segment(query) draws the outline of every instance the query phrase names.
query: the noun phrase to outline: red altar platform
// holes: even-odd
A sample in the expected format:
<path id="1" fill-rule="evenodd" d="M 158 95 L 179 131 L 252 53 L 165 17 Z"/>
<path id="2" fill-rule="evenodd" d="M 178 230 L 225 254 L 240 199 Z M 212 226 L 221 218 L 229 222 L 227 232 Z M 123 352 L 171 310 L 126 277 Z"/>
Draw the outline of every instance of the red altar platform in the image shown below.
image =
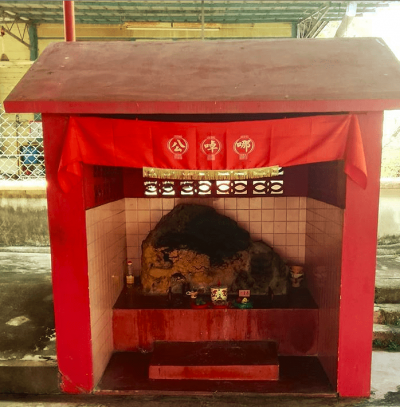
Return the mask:
<path id="1" fill-rule="evenodd" d="M 128 43 L 122 42 L 53 44 L 46 49 L 5 101 L 7 112 L 42 112 L 43 123 L 57 346 L 61 390 L 68 393 L 102 392 L 145 393 L 209 393 L 214 391 L 338 395 L 345 397 L 369 397 L 381 141 L 383 110 L 400 108 L 400 69 L 398 61 L 380 39 L 340 39 L 296 40 Z M 123 269 L 131 247 L 127 242 L 139 241 L 149 231 L 142 225 L 151 226 L 153 210 L 163 213 L 176 203 L 161 187 L 149 190 L 136 161 L 113 156 L 113 162 L 97 161 L 106 147 L 114 149 L 118 133 L 101 132 L 103 125 L 118 129 L 116 121 L 145 122 L 199 123 L 212 129 L 221 123 L 250 122 L 295 120 L 307 117 L 326 116 L 333 121 L 350 117 L 357 123 L 358 147 L 347 149 L 355 133 L 345 131 L 336 156 L 326 142 L 330 134 L 316 133 L 316 144 L 307 144 L 313 133 L 311 127 L 284 144 L 285 132 L 264 147 L 266 156 L 271 150 L 296 153 L 296 137 L 309 147 L 306 156 L 312 158 L 315 146 L 322 154 L 322 158 L 286 161 L 280 191 L 266 188 L 261 196 L 257 189 L 225 198 L 224 214 L 250 217 L 246 210 L 265 227 L 272 221 L 274 229 L 259 236 L 273 236 L 274 247 L 284 247 L 285 253 L 304 262 L 306 273 L 305 298 L 261 305 L 250 310 L 169 308 L 158 298 L 126 297 L 123 287 Z M 265 380 L 268 374 L 249 367 L 249 380 L 213 380 L 210 365 L 206 369 L 210 380 L 183 378 L 182 370 L 155 374 L 152 366 L 164 359 L 151 359 L 159 341 L 191 343 L 188 347 L 207 341 L 223 341 L 229 349 L 231 341 L 272 341 L 276 343 L 280 380 Z M 149 138 L 140 132 L 126 138 L 139 149 L 136 159 L 144 154 L 140 150 Z M 76 123 L 82 131 L 72 133 L 77 148 L 71 149 L 71 123 Z M 262 158 L 255 165 L 280 165 L 278 153 L 275 163 Z M 210 205 L 221 196 L 196 197 Z M 99 131 L 85 131 L 84 122 L 92 122 Z M 351 171 L 353 151 L 361 161 Z M 152 146 L 155 152 L 161 136 L 154 135 Z M 85 142 L 95 149 L 86 155 Z M 194 168 L 203 169 L 198 162 L 190 161 Z M 62 176 L 66 169 L 73 179 Z M 73 158 L 63 167 L 65 157 Z"/>

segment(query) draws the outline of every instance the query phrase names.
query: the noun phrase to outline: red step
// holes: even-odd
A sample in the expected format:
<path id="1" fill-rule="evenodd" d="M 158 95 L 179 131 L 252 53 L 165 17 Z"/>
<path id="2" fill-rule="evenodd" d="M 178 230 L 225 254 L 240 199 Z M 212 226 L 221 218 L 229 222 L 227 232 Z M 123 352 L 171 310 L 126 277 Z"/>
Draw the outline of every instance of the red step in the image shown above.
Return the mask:
<path id="1" fill-rule="evenodd" d="M 149 368 L 149 379 L 183 379 L 206 380 L 272 380 L 279 380 L 279 366 L 276 342 L 270 341 L 218 341 L 196 342 L 165 342 L 161 341 L 154 344 L 154 349 Z"/>

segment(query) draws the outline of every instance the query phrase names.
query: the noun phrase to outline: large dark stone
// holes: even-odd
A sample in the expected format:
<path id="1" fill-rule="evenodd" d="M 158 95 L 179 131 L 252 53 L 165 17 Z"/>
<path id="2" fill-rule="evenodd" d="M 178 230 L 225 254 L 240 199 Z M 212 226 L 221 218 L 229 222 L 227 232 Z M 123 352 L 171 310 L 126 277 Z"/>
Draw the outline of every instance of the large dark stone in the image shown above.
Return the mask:
<path id="1" fill-rule="evenodd" d="M 250 233 L 239 227 L 236 222 L 230 218 L 219 214 L 211 207 L 193 204 L 179 204 L 169 213 L 163 217 L 152 233 L 151 237 L 154 243 L 155 248 L 167 247 L 169 251 L 184 249 L 192 250 L 198 253 L 205 254 L 210 258 L 210 265 L 222 264 L 227 259 L 232 258 L 237 252 L 248 249 L 251 244 Z"/>
<path id="2" fill-rule="evenodd" d="M 219 283 L 226 285 L 231 293 L 235 292 L 239 289 L 250 289 L 253 294 L 267 294 L 271 291 L 276 295 L 285 294 L 288 281 L 288 268 L 285 263 L 274 250 L 262 241 L 252 242 L 249 233 L 243 229 L 232 219 L 218 213 L 211 207 L 193 204 L 182 204 L 175 207 L 171 212 L 164 216 L 143 242 L 142 247 L 142 281 L 144 293 L 153 294 L 164 294 L 170 289 L 174 292 L 182 292 L 182 285 L 189 284 L 195 289 L 201 288 L 208 292 L 210 287 Z"/>

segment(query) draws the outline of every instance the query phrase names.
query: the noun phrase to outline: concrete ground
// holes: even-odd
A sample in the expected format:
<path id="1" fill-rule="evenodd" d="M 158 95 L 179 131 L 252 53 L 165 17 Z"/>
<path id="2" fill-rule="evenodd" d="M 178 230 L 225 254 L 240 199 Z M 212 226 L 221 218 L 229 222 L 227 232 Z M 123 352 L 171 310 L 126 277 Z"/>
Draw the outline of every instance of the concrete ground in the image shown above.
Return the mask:
<path id="1" fill-rule="evenodd" d="M 1 248 L 0 254 L 0 365 L 7 361 L 38 361 L 55 360 L 55 336 L 50 265 L 50 256 L 48 248 Z"/>
<path id="2" fill-rule="evenodd" d="M 125 397 L 105 396 L 35 395 L 3 394 L 11 392 L 18 393 L 19 386 L 24 379 L 31 382 L 37 393 L 50 393 L 49 389 L 54 389 L 57 379 L 54 326 L 51 291 L 50 256 L 47 249 L 19 248 L 3 248 L 0 253 L 0 407 L 17 407 L 21 406 L 50 407 L 117 406 L 121 407 L 130 406 L 156 407 L 183 406 L 261 406 L 293 407 L 368 406 L 382 407 L 387 406 L 400 406 L 400 353 L 377 351 L 373 352 L 372 373 L 372 391 L 371 398 L 366 400 L 340 399 L 332 398 L 278 397 L 255 395 L 217 395 L 200 397 L 134 396 Z M 394 260 L 390 262 L 378 260 L 377 280 L 384 279 L 400 280 L 400 262 Z M 42 377 L 41 384 L 35 369 L 37 367 L 51 368 Z M 8 369 L 14 369 L 7 382 Z"/>

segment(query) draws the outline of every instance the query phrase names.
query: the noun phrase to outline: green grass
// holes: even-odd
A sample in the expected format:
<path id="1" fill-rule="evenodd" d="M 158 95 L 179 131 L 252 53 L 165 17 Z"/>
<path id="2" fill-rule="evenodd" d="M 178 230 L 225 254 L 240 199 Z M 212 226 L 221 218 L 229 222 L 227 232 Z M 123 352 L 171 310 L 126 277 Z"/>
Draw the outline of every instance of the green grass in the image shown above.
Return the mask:
<path id="1" fill-rule="evenodd" d="M 378 239 L 378 246 L 386 245 L 390 245 L 399 244 L 400 242 L 400 234 L 396 234 L 398 235 L 386 235 L 379 238 Z"/>
<path id="2" fill-rule="evenodd" d="M 387 341 L 387 340 L 374 339 L 373 342 L 373 348 L 376 349 L 380 349 L 392 352 L 400 352 L 400 345 L 396 342 L 392 340 Z"/>
<path id="3" fill-rule="evenodd" d="M 45 209 L 32 210 L 28 211 L 20 208 L 15 209 L 11 207 L 0 208 L 0 246 L 48 246 L 49 244 L 48 226 L 47 215 L 47 210 Z"/>
<path id="4" fill-rule="evenodd" d="M 386 349 L 387 351 L 398 352 L 400 351 L 400 345 L 393 341 L 389 341 L 389 342 Z"/>

